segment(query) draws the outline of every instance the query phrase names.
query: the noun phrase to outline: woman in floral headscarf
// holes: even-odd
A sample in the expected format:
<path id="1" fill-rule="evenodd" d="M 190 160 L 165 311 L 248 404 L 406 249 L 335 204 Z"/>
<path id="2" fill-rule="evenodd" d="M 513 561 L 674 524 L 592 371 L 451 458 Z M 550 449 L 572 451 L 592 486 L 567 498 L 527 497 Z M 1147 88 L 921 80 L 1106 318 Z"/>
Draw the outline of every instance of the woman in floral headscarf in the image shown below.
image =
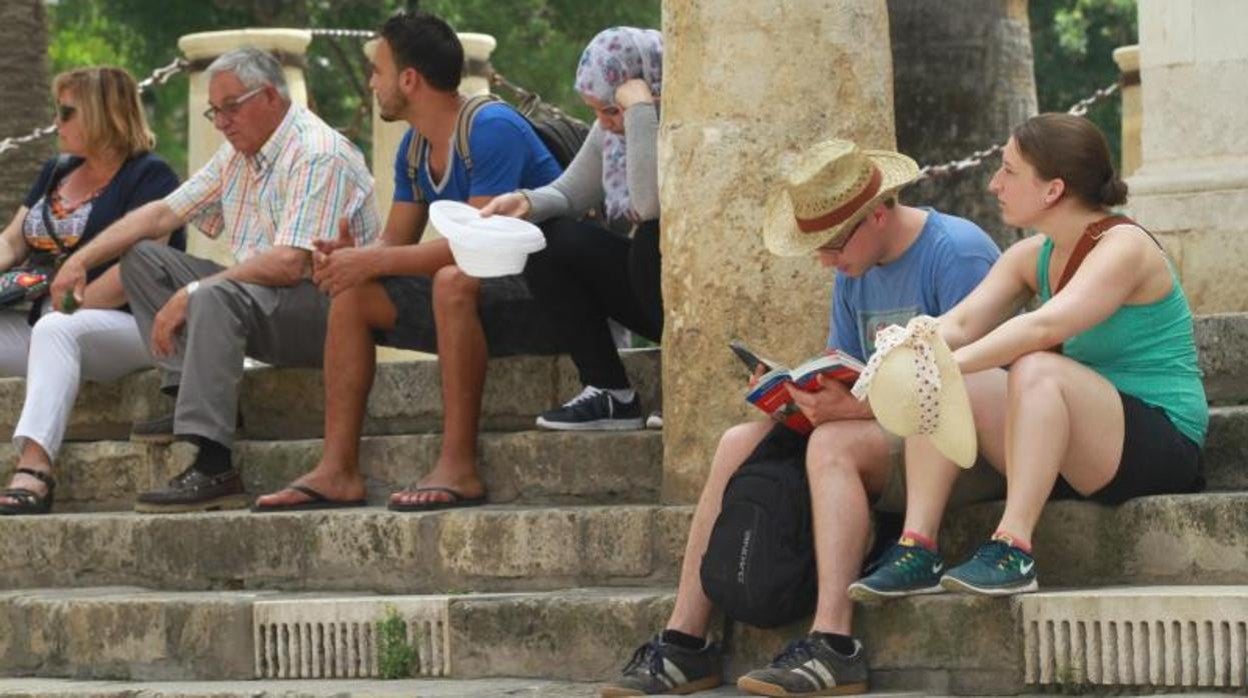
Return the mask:
<path id="1" fill-rule="evenodd" d="M 644 426 L 640 402 L 625 373 L 607 321 L 611 318 L 640 335 L 656 341 L 662 333 L 663 315 L 660 287 L 659 208 L 656 158 L 659 102 L 662 85 L 662 35 L 654 30 L 621 27 L 603 30 L 586 47 L 578 65 L 575 87 L 597 117 L 582 148 L 562 176 L 546 187 L 498 196 L 482 210 L 482 215 L 503 214 L 542 222 L 548 248 L 530 257 L 524 274 L 533 293 L 556 317 L 585 389 L 562 407 L 543 413 L 537 420 L 538 427 L 563 430 L 634 429 Z M 606 221 L 576 220 L 599 205 L 603 206 Z M 616 231 L 631 230 L 631 237 Z"/>

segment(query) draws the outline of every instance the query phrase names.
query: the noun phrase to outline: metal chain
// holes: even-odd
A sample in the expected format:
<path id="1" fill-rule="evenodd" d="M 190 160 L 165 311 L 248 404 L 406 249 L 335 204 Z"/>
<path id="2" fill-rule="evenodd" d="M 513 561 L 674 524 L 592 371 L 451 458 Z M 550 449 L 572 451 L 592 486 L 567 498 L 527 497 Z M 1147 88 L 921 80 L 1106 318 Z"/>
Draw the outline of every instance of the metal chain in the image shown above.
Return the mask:
<path id="1" fill-rule="evenodd" d="M 309 32 L 314 36 L 323 36 L 333 38 L 354 38 L 371 39 L 376 36 L 376 32 L 369 30 L 347 29 L 313 29 Z"/>
<path id="2" fill-rule="evenodd" d="M 928 165 L 920 168 L 919 175 L 916 181 L 922 181 L 931 178 L 944 177 L 983 165 L 984 160 L 996 155 L 1002 151 L 1005 144 L 1001 143 L 972 153 L 964 158 L 937 165 Z M 1121 82 L 1116 82 L 1096 91 L 1091 95 L 1077 102 L 1069 108 L 1067 113 L 1077 116 L 1085 116 L 1091 106 L 1117 93 L 1121 88 Z"/>
<path id="3" fill-rule="evenodd" d="M 163 85 L 172 77 L 183 71 L 188 64 L 183 58 L 177 58 L 168 65 L 154 70 L 152 74 L 137 85 L 140 95 L 153 86 Z M 28 135 L 6 138 L 0 142 L 0 155 L 18 148 L 22 145 L 36 141 L 55 133 L 56 129 L 55 123 L 46 127 L 37 128 Z"/>

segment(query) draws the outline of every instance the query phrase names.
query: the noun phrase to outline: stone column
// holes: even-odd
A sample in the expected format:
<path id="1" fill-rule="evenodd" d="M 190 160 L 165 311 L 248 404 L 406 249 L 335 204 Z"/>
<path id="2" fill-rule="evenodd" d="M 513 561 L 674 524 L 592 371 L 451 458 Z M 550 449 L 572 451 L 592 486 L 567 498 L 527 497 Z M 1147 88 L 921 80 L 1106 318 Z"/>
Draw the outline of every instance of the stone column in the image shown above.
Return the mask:
<path id="1" fill-rule="evenodd" d="M 376 192 L 376 202 L 382 221 L 387 217 L 394 190 L 394 157 L 401 141 L 409 126 L 405 121 L 387 122 L 381 119 L 375 101 L 372 112 L 373 154 L 372 163 Z M 467 96 L 489 93 L 489 81 L 484 71 L 497 44 L 496 39 L 491 35 L 475 33 L 459 33 L 458 36 L 464 48 L 466 62 L 465 74 L 460 86 L 460 93 Z M 371 60 L 376 43 L 376 39 L 365 43 L 364 52 Z M 434 232 L 429 228 L 427 235 Z"/>
<path id="2" fill-rule="evenodd" d="M 888 0 L 894 68 L 898 148 L 924 165 L 944 163 L 1007 140 L 1014 126 L 1038 112 L 1027 0 Z M 911 188 L 902 197 L 908 203 L 926 204 L 975 221 L 989 233 L 1003 249 L 1022 237 L 1022 231 L 1003 224 L 996 199 L 986 188 L 1000 160 L 994 157 L 977 168 L 933 178 Z"/>
<path id="3" fill-rule="evenodd" d="M 1176 259 L 1193 313 L 1239 312 L 1248 310 L 1248 89 L 1248 8 L 1242 0 L 1141 0 L 1139 4 L 1140 65 L 1143 109 L 1142 164 L 1130 181 L 1130 211 L 1140 222 L 1162 238 Z"/>
<path id="4" fill-rule="evenodd" d="M 302 64 L 312 37 L 310 31 L 291 29 L 246 29 L 199 33 L 182 36 L 178 45 L 184 56 L 195 65 L 190 77 L 188 108 L 189 129 L 188 174 L 193 173 L 209 160 L 224 141 L 224 136 L 202 115 L 208 106 L 208 80 L 204 70 L 211 61 L 233 49 L 250 46 L 275 52 L 283 62 L 285 76 L 293 102 L 303 105 L 307 104 L 307 89 Z M 214 240 L 193 229 L 188 238 L 188 252 L 227 265 L 233 264 L 233 257 L 227 242 L 222 239 Z"/>
<path id="5" fill-rule="evenodd" d="M 1141 153 L 1142 105 L 1140 71 L 1140 51 L 1138 45 L 1119 47 L 1113 51 L 1113 57 L 1122 74 L 1121 101 L 1122 107 L 1120 168 L 1121 176 L 1128 177 L 1138 169 L 1141 161 Z"/>
<path id="6" fill-rule="evenodd" d="M 894 147 L 892 64 L 886 6 L 883 0 L 802 0 L 777 4 L 735 0 L 666 0 L 663 5 L 665 76 L 659 158 L 663 227 L 662 249 L 666 325 L 663 340 L 663 385 L 665 416 L 664 502 L 695 502 L 721 432 L 733 423 L 762 416 L 742 400 L 746 375 L 726 343 L 738 336 L 768 355 L 793 363 L 821 352 L 826 338 L 832 275 L 812 258 L 776 259 L 764 249 L 761 233 L 765 200 L 801 148 L 828 137 L 852 138 L 868 148 Z"/>

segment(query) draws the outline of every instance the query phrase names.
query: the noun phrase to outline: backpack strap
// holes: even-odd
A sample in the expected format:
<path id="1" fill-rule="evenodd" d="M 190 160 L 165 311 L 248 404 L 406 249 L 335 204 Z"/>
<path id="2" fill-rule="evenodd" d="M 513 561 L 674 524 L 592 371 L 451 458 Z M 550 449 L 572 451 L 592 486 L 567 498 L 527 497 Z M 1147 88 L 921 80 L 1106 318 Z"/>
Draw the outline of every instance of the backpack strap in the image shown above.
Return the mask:
<path id="1" fill-rule="evenodd" d="M 472 96 L 465 100 L 458 113 L 455 128 L 455 151 L 470 175 L 473 163 L 469 147 L 471 128 L 477 113 L 486 105 L 500 100 L 497 96 L 490 94 Z M 418 175 L 424 163 L 428 140 L 418 131 L 413 130 L 413 136 L 410 141 L 406 156 L 409 179 L 413 184 L 416 203 L 427 203 L 418 183 Z"/>
<path id="2" fill-rule="evenodd" d="M 1086 257 L 1099 242 L 1107 230 L 1118 225 L 1127 224 L 1136 225 L 1132 219 L 1122 215 L 1112 215 L 1100 219 L 1090 224 L 1085 230 L 1075 247 L 1052 294 L 1055 295 L 1062 290 L 1072 277 Z"/>
<path id="3" fill-rule="evenodd" d="M 455 146 L 456 152 L 470 175 L 473 167 L 473 162 L 469 146 L 471 131 L 475 118 L 479 111 L 488 104 L 501 101 L 496 95 L 486 93 L 468 98 L 460 109 L 455 130 L 456 135 Z"/>
<path id="4" fill-rule="evenodd" d="M 1137 225 L 1133 220 L 1125 216 L 1115 214 L 1100 219 L 1088 225 L 1074 248 L 1056 285 L 1052 290 L 1051 296 L 1054 296 L 1064 288 L 1087 256 L 1100 241 L 1106 231 L 1115 226 L 1124 224 Z M 1055 353 L 1062 353 L 1062 343 L 1050 348 Z"/>
<path id="5" fill-rule="evenodd" d="M 415 203 L 422 204 L 427 203 L 425 196 L 419 185 L 418 177 L 423 161 L 425 150 L 426 140 L 420 132 L 413 129 L 406 156 L 409 180 L 412 184 Z"/>

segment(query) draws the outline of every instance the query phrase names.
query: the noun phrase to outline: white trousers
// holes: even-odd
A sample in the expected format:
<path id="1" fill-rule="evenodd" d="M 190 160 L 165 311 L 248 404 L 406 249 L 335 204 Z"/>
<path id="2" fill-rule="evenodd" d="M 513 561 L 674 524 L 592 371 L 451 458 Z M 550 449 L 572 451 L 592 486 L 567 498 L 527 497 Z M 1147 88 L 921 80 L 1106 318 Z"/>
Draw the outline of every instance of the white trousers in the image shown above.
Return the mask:
<path id="1" fill-rule="evenodd" d="M 25 311 L 0 310 L 0 375 L 26 377 L 26 394 L 21 416 L 12 438 L 20 454 L 28 439 L 39 444 L 53 460 L 57 454 L 82 380 L 107 381 L 114 380 L 134 371 L 152 366 L 152 361 L 131 314 L 116 310 L 84 309 L 71 314 L 52 312 L 44 314 L 33 328 L 28 325 Z"/>

